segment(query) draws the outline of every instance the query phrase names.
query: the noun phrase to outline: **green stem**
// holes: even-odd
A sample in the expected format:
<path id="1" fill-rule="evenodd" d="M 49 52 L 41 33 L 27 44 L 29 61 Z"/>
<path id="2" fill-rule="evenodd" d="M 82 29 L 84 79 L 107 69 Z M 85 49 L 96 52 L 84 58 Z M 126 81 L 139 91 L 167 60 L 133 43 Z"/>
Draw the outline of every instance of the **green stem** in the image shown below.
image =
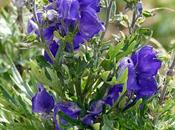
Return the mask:
<path id="1" fill-rule="evenodd" d="M 55 59 L 50 50 L 46 43 L 45 39 L 44 38 L 43 29 L 42 25 L 39 24 L 39 21 L 37 15 L 36 11 L 37 13 L 36 9 L 36 5 L 35 0 L 33 0 L 33 4 L 34 8 L 33 6 L 33 12 L 34 18 L 38 26 L 40 34 L 41 41 L 44 45 L 45 50 L 53 62 L 54 64 L 56 62 Z"/>
<path id="2" fill-rule="evenodd" d="M 105 31 L 102 33 L 100 38 L 101 40 L 102 41 L 105 35 L 107 29 L 109 25 L 109 18 L 110 20 L 112 6 L 113 0 L 111 0 L 107 9 L 106 15 L 105 26 Z"/>
<path id="3" fill-rule="evenodd" d="M 166 75 L 164 79 L 163 86 L 163 90 L 161 91 L 160 98 L 160 103 L 162 103 L 163 102 L 165 98 L 166 92 L 168 86 L 169 80 L 168 81 L 169 77 L 172 77 L 173 75 L 173 70 L 175 66 L 175 51 L 174 49 L 172 56 L 172 61 L 166 73 Z"/>
<path id="4" fill-rule="evenodd" d="M 78 77 L 76 80 L 75 85 L 76 95 L 78 99 L 79 105 L 82 106 L 83 106 L 83 96 L 82 98 L 83 94 L 82 96 L 81 82 L 81 77 Z"/>
<path id="5" fill-rule="evenodd" d="M 61 65 L 62 60 L 62 56 L 66 46 L 66 43 L 64 41 L 60 41 L 60 44 L 58 52 L 57 50 L 56 59 L 56 65 L 57 67 Z"/>

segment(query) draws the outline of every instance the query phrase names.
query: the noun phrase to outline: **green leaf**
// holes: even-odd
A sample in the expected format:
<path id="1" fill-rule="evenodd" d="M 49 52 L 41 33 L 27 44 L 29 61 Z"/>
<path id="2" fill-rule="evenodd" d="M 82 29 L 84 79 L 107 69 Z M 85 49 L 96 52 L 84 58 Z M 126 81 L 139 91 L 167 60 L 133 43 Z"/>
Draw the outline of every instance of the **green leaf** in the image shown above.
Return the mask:
<path id="1" fill-rule="evenodd" d="M 108 54 L 110 57 L 110 59 L 112 59 L 116 57 L 116 56 L 123 47 L 124 46 L 124 42 L 120 42 L 122 43 L 118 43 L 116 46 L 112 45 L 111 45 L 109 49 Z"/>
<path id="2" fill-rule="evenodd" d="M 111 119 L 108 119 L 110 118 L 106 115 L 103 116 L 103 121 L 104 125 L 102 126 L 102 130 L 114 130 L 113 122 L 114 123 Z"/>
<path id="3" fill-rule="evenodd" d="M 142 12 L 143 16 L 145 16 L 147 18 L 148 17 L 152 17 L 153 15 L 151 11 L 145 10 Z"/>
<path id="4" fill-rule="evenodd" d="M 125 69 L 119 76 L 117 79 L 117 83 L 120 84 L 125 84 L 127 82 L 128 76 L 128 69 Z"/>
<path id="5" fill-rule="evenodd" d="M 106 59 L 102 61 L 101 66 L 107 71 L 108 71 L 112 70 L 113 66 L 113 62 L 109 59 Z"/>

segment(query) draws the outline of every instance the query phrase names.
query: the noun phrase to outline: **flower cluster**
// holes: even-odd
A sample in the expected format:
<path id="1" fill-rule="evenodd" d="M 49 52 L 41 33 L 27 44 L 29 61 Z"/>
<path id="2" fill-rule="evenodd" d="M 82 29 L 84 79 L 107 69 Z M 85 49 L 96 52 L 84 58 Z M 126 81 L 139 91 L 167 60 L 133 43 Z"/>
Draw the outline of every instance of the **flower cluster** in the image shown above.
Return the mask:
<path id="1" fill-rule="evenodd" d="M 157 92 L 157 83 L 155 78 L 156 78 L 157 73 L 161 66 L 161 61 L 156 57 L 156 53 L 151 46 L 144 46 L 144 47 L 132 54 L 131 57 L 126 57 L 121 60 L 119 65 L 120 71 L 122 71 L 127 68 L 128 68 L 128 77 L 127 86 L 127 90 L 129 94 L 133 93 L 136 94 L 137 98 L 144 98 L 149 97 L 153 95 Z"/>
<path id="2" fill-rule="evenodd" d="M 113 107 L 114 103 L 118 100 L 119 95 L 123 90 L 123 84 L 117 84 L 107 89 L 106 93 L 103 97 L 103 98 L 95 101 L 91 101 L 89 108 L 84 114 L 81 113 L 81 109 L 75 102 L 69 101 L 63 101 L 59 102 L 55 106 L 53 97 L 46 91 L 42 85 L 41 84 L 38 90 L 38 91 L 32 100 L 32 108 L 33 112 L 44 113 L 48 113 L 52 111 L 53 108 L 54 112 L 53 120 L 57 130 L 61 129 L 59 125 L 60 124 L 64 125 L 68 123 L 62 116 L 57 113 L 61 112 L 65 114 L 65 115 L 74 120 L 78 120 L 82 122 L 85 126 L 89 126 L 93 124 L 97 118 L 101 115 L 103 111 L 105 106 Z M 135 94 L 137 99 L 142 98 L 148 98 L 157 92 L 157 86 L 156 77 L 158 70 L 161 66 L 161 62 L 157 59 L 156 54 L 152 47 L 150 46 L 144 46 L 144 47 L 132 54 L 131 57 L 126 57 L 122 59 L 119 63 L 119 74 L 125 70 L 127 68 L 128 68 L 128 72 L 127 89 L 128 96 L 134 93 Z M 57 115 L 59 116 L 59 122 L 58 124 Z"/>
<path id="3" fill-rule="evenodd" d="M 32 111 L 38 113 L 50 113 L 52 110 L 53 108 L 54 112 L 53 119 L 56 129 L 59 130 L 61 129 L 58 122 L 57 117 L 58 114 L 59 116 L 59 121 L 61 124 L 62 125 L 66 125 L 68 122 L 60 115 L 57 113 L 61 112 L 63 113 L 70 118 L 76 120 L 80 119 L 83 125 L 89 126 L 93 124 L 94 122 L 99 116 L 102 113 L 104 106 L 108 106 L 107 105 L 111 106 L 115 103 L 119 96 L 119 93 L 123 91 L 122 90 L 123 85 L 116 85 L 110 88 L 109 89 L 106 95 L 101 100 L 93 101 L 90 105 L 89 109 L 85 114 L 85 115 L 80 116 L 81 110 L 81 109 L 76 103 L 69 101 L 63 102 L 63 101 L 56 104 L 55 105 L 53 97 L 45 90 L 45 89 L 42 84 L 39 87 L 38 91 L 34 97 L 32 99 Z"/>
<path id="4" fill-rule="evenodd" d="M 50 50 L 53 56 L 56 57 L 58 51 L 60 52 L 59 48 L 62 48 L 63 43 L 65 45 L 63 49 L 69 53 L 70 49 L 77 50 L 80 46 L 80 45 L 91 39 L 95 35 L 104 29 L 103 24 L 98 18 L 97 14 L 100 10 L 99 5 L 99 0 L 49 0 L 49 4 L 45 6 L 42 10 L 37 10 L 36 14 L 29 20 L 28 25 L 28 34 L 34 33 L 43 40 Z M 109 86 L 106 90 L 105 94 L 99 99 L 91 99 L 85 103 L 89 106 L 88 108 L 83 106 L 79 105 L 80 103 L 70 99 L 68 100 L 60 101 L 56 104 L 53 97 L 46 90 L 42 84 L 38 87 L 38 92 L 33 96 L 32 101 L 32 111 L 38 113 L 49 113 L 53 112 L 53 117 L 52 117 L 56 130 L 61 130 L 62 126 L 66 125 L 66 126 L 70 123 L 67 118 L 80 123 L 76 125 L 83 125 L 88 127 L 95 123 L 106 110 L 116 106 L 117 101 L 120 95 L 123 90 L 123 84 L 117 84 L 113 86 Z M 161 61 L 157 59 L 156 53 L 151 46 L 145 46 L 133 53 L 130 57 L 126 57 L 119 61 L 118 72 L 117 72 L 119 76 L 128 68 L 127 89 L 124 96 L 132 99 L 132 94 L 136 95 L 135 100 L 136 101 L 141 98 L 149 98 L 157 92 L 157 86 L 156 77 L 157 73 L 161 66 Z M 137 13 L 140 14 L 142 13 L 142 4 L 140 0 L 137 5 Z M 45 59 L 51 63 L 54 63 L 46 52 L 44 53 Z M 127 105 L 130 103 L 126 103 L 126 107 Z M 65 38 L 67 40 L 62 40 Z"/>
<path id="5" fill-rule="evenodd" d="M 104 30 L 104 27 L 102 23 L 99 19 L 97 15 L 97 14 L 100 10 L 99 4 L 99 0 L 55 0 L 48 0 L 50 1 L 49 5 L 45 6 L 43 10 L 41 11 L 38 10 L 36 13 L 37 19 L 38 21 L 33 17 L 29 20 L 28 25 L 28 31 L 27 31 L 29 34 L 34 33 L 38 36 L 40 36 L 40 31 L 37 25 L 37 21 L 43 29 L 44 27 L 43 32 L 44 38 L 50 49 L 53 55 L 54 56 L 55 56 L 59 47 L 62 43 L 59 38 L 54 36 L 54 32 L 58 32 L 61 37 L 64 37 L 71 34 L 73 36 L 72 40 L 68 41 L 67 40 L 66 50 L 69 51 L 71 47 L 70 46 L 72 45 L 74 49 L 79 49 L 80 45 L 89 40 L 95 35 L 99 33 L 102 30 Z M 46 52 L 45 57 L 51 64 L 52 62 L 50 58 Z"/>

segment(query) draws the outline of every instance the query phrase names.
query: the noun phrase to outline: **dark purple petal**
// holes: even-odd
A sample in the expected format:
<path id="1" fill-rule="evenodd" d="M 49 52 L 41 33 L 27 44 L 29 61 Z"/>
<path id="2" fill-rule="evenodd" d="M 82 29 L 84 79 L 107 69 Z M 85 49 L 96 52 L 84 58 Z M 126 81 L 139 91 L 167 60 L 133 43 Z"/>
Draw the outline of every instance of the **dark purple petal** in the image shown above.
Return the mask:
<path id="1" fill-rule="evenodd" d="M 88 40 L 94 36 L 95 35 L 99 33 L 99 31 L 104 30 L 104 27 L 100 20 L 98 18 L 95 11 L 91 8 L 88 7 L 86 8 L 82 11 L 81 12 L 81 17 L 80 21 L 79 30 L 80 34 L 84 37 L 84 39 Z"/>
<path id="2" fill-rule="evenodd" d="M 103 100 L 99 100 L 94 102 L 90 105 L 90 108 L 89 113 L 96 115 L 100 114 L 103 110 L 103 107 L 105 103 Z"/>
<path id="3" fill-rule="evenodd" d="M 81 109 L 78 107 L 78 105 L 73 102 L 60 102 L 55 106 L 54 111 L 54 117 L 53 119 L 56 126 L 57 130 L 60 130 L 60 128 L 58 124 L 58 122 L 56 118 L 57 115 L 59 111 L 63 112 L 63 113 L 73 119 L 78 119 L 78 117 L 80 114 Z M 62 117 L 61 122 L 65 124 L 66 122 Z"/>
<path id="4" fill-rule="evenodd" d="M 42 84 L 41 84 L 38 89 L 38 91 L 34 97 L 32 97 L 32 111 L 34 112 L 41 113 L 45 113 L 43 112 L 49 113 L 54 107 L 54 100 L 52 96 L 50 95 L 49 94 L 45 89 Z"/>
<path id="5" fill-rule="evenodd" d="M 82 34 L 77 33 L 74 38 L 73 41 L 73 45 L 75 50 L 79 48 L 81 44 L 85 42 L 84 38 L 82 38 L 84 37 L 80 35 Z"/>
<path id="6" fill-rule="evenodd" d="M 157 83 L 154 77 L 150 77 L 146 75 L 141 75 L 140 77 L 139 75 L 138 83 L 140 87 L 140 90 L 138 90 L 137 95 L 139 97 L 150 97 L 156 93 L 157 91 Z"/>
<path id="7" fill-rule="evenodd" d="M 36 15 L 37 15 L 37 19 L 40 25 L 44 24 L 43 23 L 43 13 L 39 11 L 38 11 Z"/>
<path id="8" fill-rule="evenodd" d="M 83 123 L 84 124 L 88 126 L 88 125 L 92 125 L 93 124 L 95 119 L 101 114 L 99 113 L 102 113 L 104 105 L 105 105 L 105 102 L 103 100 L 100 100 L 92 102 L 91 106 L 90 104 L 90 109 L 86 115 L 81 119 Z"/>
<path id="9" fill-rule="evenodd" d="M 119 96 L 119 93 L 122 92 L 123 88 L 123 85 L 122 84 L 118 84 L 116 85 L 115 85 L 109 89 L 108 93 L 107 94 L 104 98 L 105 103 L 111 106 L 116 102 Z"/>
<path id="10" fill-rule="evenodd" d="M 57 42 L 53 41 L 53 43 L 51 43 L 49 48 L 54 57 L 55 57 L 58 50 L 59 46 Z M 53 62 L 49 56 L 46 52 L 45 50 L 44 55 L 45 59 L 52 64 L 53 64 Z"/>
<path id="11" fill-rule="evenodd" d="M 127 57 L 126 57 L 122 59 L 119 64 L 119 72 L 122 73 L 127 67 L 128 69 L 128 75 L 127 84 L 127 88 L 128 92 L 135 91 L 139 89 L 139 87 L 137 83 L 137 79 L 136 75 L 137 77 L 135 67 L 131 58 Z M 119 75 L 120 77 L 120 74 Z"/>
<path id="12" fill-rule="evenodd" d="M 93 124 L 95 119 L 96 119 L 94 115 L 95 114 L 88 114 L 84 116 L 81 120 L 83 123 L 84 124 L 88 126 L 92 125 Z"/>
<path id="13" fill-rule="evenodd" d="M 100 5 L 99 7 L 100 3 L 100 0 L 79 0 L 80 4 L 80 7 L 83 8 L 90 7 L 92 8 L 97 12 L 101 11 L 100 10 Z"/>
<path id="14" fill-rule="evenodd" d="M 151 46 L 145 46 L 139 50 L 133 54 L 132 53 L 132 57 L 131 57 L 136 69 L 137 73 L 140 74 L 146 74 L 150 76 L 155 76 L 160 68 L 161 66 L 161 61 L 157 59 L 156 54 L 156 53 Z"/>
<path id="15" fill-rule="evenodd" d="M 28 22 L 27 29 L 27 33 L 30 34 L 35 33 L 38 37 L 40 35 L 39 31 L 38 26 L 33 20 L 29 20 Z"/>
<path id="16" fill-rule="evenodd" d="M 78 1 L 76 0 L 70 0 L 72 1 L 68 0 L 57 0 L 57 5 L 58 9 L 59 17 L 65 19 L 76 20 L 80 18 L 79 9 L 80 7 L 78 6 L 80 6 Z"/>
<path id="17" fill-rule="evenodd" d="M 44 37 L 47 42 L 53 41 L 54 34 L 55 28 L 53 27 L 49 27 L 45 29 L 44 30 Z"/>
<path id="18" fill-rule="evenodd" d="M 34 33 L 38 36 L 41 35 L 39 33 L 39 29 L 37 23 L 34 19 L 33 17 L 28 21 L 27 30 L 28 35 L 29 34 Z M 37 12 L 37 17 L 39 24 L 42 24 L 42 14 L 43 16 L 42 12 Z"/>

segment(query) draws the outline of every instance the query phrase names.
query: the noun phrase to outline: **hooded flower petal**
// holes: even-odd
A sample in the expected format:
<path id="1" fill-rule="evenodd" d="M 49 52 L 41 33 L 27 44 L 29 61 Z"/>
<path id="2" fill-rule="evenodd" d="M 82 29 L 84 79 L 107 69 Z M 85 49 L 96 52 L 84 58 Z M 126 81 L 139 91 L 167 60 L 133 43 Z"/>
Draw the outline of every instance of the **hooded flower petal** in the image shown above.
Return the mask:
<path id="1" fill-rule="evenodd" d="M 50 41 L 53 41 L 54 34 L 53 34 L 55 30 L 55 27 L 49 27 L 45 29 L 44 30 L 44 37 L 48 44 Z"/>
<path id="2" fill-rule="evenodd" d="M 39 29 L 37 23 L 34 19 L 33 17 L 28 21 L 27 30 L 28 35 L 29 34 L 34 33 L 38 36 L 41 35 L 39 33 Z M 40 24 L 44 23 L 42 21 L 42 16 L 43 16 L 42 12 L 37 12 L 37 19 L 39 24 Z"/>
<path id="3" fill-rule="evenodd" d="M 54 57 L 55 57 L 58 50 L 59 46 L 57 42 L 53 41 L 53 43 L 51 43 L 49 48 Z M 45 59 L 52 64 L 53 64 L 53 62 L 49 56 L 46 52 L 45 50 L 44 55 Z"/>
<path id="4" fill-rule="evenodd" d="M 124 68 L 128 67 L 128 75 L 127 88 L 129 92 L 134 92 L 137 96 L 137 98 L 140 98 L 149 97 L 153 95 L 157 92 L 157 83 L 155 77 L 157 75 L 157 71 L 160 69 L 161 65 L 161 61 L 157 59 L 156 54 L 151 46 L 144 46 L 139 50 L 132 54 L 131 58 L 125 57 L 127 58 L 122 59 L 119 66 L 120 69 L 118 70 L 122 70 L 122 68 Z"/>
<path id="5" fill-rule="evenodd" d="M 154 76 L 156 75 L 158 70 L 160 69 L 161 65 L 161 61 L 157 59 L 156 54 L 156 53 L 151 46 L 145 46 L 133 54 L 132 55 L 131 57 L 136 69 L 137 73 L 140 74 L 146 74 L 150 76 Z"/>
<path id="6" fill-rule="evenodd" d="M 73 41 L 73 45 L 75 50 L 79 48 L 81 44 L 85 42 L 85 40 L 83 36 L 82 37 L 80 33 L 77 33 L 74 38 Z"/>
<path id="7" fill-rule="evenodd" d="M 137 95 L 139 97 L 150 97 L 156 93 L 157 91 L 157 83 L 154 77 L 150 77 L 145 75 L 141 75 L 140 77 L 139 75 L 139 80 L 138 81 L 140 88 L 140 90 L 138 90 Z"/>
<path id="8" fill-rule="evenodd" d="M 78 105 L 73 102 L 61 102 L 57 104 L 54 109 L 54 117 L 53 119 L 57 129 L 55 130 L 60 130 L 60 128 L 58 124 L 57 118 L 56 117 L 59 111 L 63 112 L 63 113 L 73 119 L 77 119 L 80 113 L 80 109 L 81 110 L 78 106 Z M 61 116 L 62 120 L 61 118 L 62 121 L 60 121 L 66 123 L 66 121 L 64 121 L 64 120 Z"/>
<path id="9" fill-rule="evenodd" d="M 34 112 L 41 113 L 45 113 L 43 112 L 49 113 L 54 107 L 54 100 L 52 96 L 47 92 L 42 84 L 41 83 L 38 89 L 38 92 L 36 94 L 32 99 L 32 111 Z"/>
<path id="10" fill-rule="evenodd" d="M 119 64 L 119 76 L 121 72 L 122 73 L 127 67 L 128 69 L 128 73 L 127 88 L 128 92 L 130 92 L 135 91 L 139 89 L 139 85 L 138 87 L 136 76 L 137 76 L 136 73 L 135 67 L 131 58 L 127 57 L 126 57 L 122 59 Z"/>
<path id="11" fill-rule="evenodd" d="M 28 22 L 27 29 L 27 33 L 30 34 L 35 33 L 38 37 L 40 35 L 39 31 L 38 26 L 33 20 L 29 20 Z"/>
<path id="12" fill-rule="evenodd" d="M 100 10 L 100 6 L 99 8 L 100 2 L 100 0 L 79 0 L 80 4 L 80 7 L 83 8 L 90 7 L 92 8 L 97 12 L 101 11 Z"/>
<path id="13" fill-rule="evenodd" d="M 122 92 L 123 88 L 123 85 L 122 84 L 118 84 L 116 85 L 115 85 L 109 89 L 108 93 L 107 94 L 104 98 L 105 103 L 111 106 L 115 103 L 119 96 L 119 93 Z"/>
<path id="14" fill-rule="evenodd" d="M 91 106 L 90 104 L 90 109 L 86 115 L 81 119 L 83 123 L 84 124 L 88 126 L 88 125 L 92 125 L 93 124 L 95 119 L 101 114 L 99 113 L 102 113 L 104 105 L 105 105 L 105 102 L 103 100 L 100 100 L 92 102 Z"/>
<path id="15" fill-rule="evenodd" d="M 96 14 L 95 10 L 94 10 L 91 8 L 88 7 L 86 8 L 85 9 L 81 11 L 81 16 L 79 28 L 79 32 L 84 38 L 85 39 L 87 40 L 91 38 L 95 35 L 99 33 L 99 31 L 103 30 L 104 28 L 103 24 L 99 20 Z"/>
<path id="16" fill-rule="evenodd" d="M 96 101 L 91 104 L 89 113 L 96 115 L 100 114 L 102 112 L 104 104 L 105 104 L 103 100 L 100 100 Z"/>
<path id="17" fill-rule="evenodd" d="M 93 115 L 95 114 L 88 114 L 86 115 L 81 119 L 83 123 L 84 124 L 88 126 L 92 125 L 94 122 L 94 120 L 97 118 Z"/>
<path id="18" fill-rule="evenodd" d="M 79 14 L 79 4 L 78 0 L 57 0 L 57 5 L 58 9 L 59 17 L 64 19 L 75 20 L 79 19 L 80 15 Z"/>

